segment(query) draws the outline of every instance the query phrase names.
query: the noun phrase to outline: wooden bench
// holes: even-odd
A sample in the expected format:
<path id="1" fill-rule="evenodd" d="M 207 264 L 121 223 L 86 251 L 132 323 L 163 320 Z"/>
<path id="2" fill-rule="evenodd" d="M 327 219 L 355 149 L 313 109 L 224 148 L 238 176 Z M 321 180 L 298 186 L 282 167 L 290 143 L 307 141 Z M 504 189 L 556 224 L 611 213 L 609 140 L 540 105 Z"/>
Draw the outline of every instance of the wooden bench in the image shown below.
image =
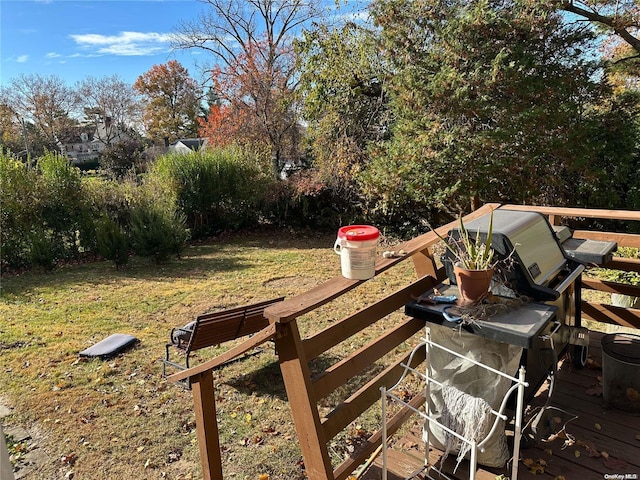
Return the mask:
<path id="1" fill-rule="evenodd" d="M 270 300 L 201 315 L 185 326 L 172 329 L 170 336 L 170 340 L 166 345 L 166 354 L 163 363 L 163 375 L 166 375 L 166 365 L 182 370 L 189 368 L 189 362 L 191 353 L 200 349 L 218 345 L 259 331 L 269 325 L 269 321 L 265 318 L 264 313 L 265 308 L 283 300 L 284 296 Z M 175 348 L 184 355 L 184 366 L 170 359 L 170 351 Z"/>

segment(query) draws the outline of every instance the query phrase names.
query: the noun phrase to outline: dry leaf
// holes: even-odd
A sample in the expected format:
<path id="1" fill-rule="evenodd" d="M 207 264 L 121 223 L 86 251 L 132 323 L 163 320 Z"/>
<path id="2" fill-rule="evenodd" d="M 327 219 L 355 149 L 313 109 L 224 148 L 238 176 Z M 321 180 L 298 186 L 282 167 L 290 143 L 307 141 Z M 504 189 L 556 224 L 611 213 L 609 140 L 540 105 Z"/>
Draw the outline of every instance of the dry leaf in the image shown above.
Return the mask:
<path id="1" fill-rule="evenodd" d="M 592 387 L 586 389 L 585 392 L 587 395 L 594 396 L 602 396 L 603 392 L 603 387 L 599 385 L 594 385 L 596 386 L 590 386 Z"/>
<path id="2" fill-rule="evenodd" d="M 75 463 L 78 459 L 78 455 L 75 453 L 71 453 L 71 454 L 61 457 L 61 463 L 67 465 L 74 465 Z"/>
<path id="3" fill-rule="evenodd" d="M 626 469 L 628 465 L 627 462 L 622 459 L 610 457 L 604 461 L 604 465 L 609 469 L 613 471 L 620 471 Z"/>
<path id="4" fill-rule="evenodd" d="M 270 475 L 268 474 L 260 474 L 258 478 L 260 480 L 270 480 Z"/>
<path id="5" fill-rule="evenodd" d="M 635 402 L 636 401 L 640 400 L 640 394 L 636 389 L 630 387 L 626 389 L 626 395 L 628 399 Z"/>
<path id="6" fill-rule="evenodd" d="M 530 472 L 535 475 L 538 474 L 544 474 L 545 472 L 546 462 L 542 459 L 535 460 L 528 458 L 523 460 L 523 464 L 527 467 Z"/>

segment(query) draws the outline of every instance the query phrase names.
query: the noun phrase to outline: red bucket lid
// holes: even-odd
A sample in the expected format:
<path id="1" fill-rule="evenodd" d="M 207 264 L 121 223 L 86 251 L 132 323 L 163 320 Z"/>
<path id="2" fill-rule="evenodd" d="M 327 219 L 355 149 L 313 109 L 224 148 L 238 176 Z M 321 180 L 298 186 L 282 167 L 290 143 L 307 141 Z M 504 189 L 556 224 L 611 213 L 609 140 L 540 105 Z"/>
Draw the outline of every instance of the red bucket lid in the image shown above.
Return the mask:
<path id="1" fill-rule="evenodd" d="M 338 238 L 347 240 L 348 241 L 366 241 L 371 240 L 378 239 L 380 235 L 379 230 L 375 227 L 367 225 L 348 225 L 340 228 L 338 232 Z"/>

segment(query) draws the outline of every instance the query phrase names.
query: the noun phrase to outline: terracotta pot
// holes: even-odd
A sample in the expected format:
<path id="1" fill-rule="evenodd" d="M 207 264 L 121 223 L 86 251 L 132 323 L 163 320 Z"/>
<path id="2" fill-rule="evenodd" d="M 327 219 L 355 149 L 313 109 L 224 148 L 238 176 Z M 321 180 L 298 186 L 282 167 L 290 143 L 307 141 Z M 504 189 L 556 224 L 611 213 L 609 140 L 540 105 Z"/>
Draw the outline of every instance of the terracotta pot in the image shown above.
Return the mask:
<path id="1" fill-rule="evenodd" d="M 461 304 L 471 304 L 480 300 L 486 296 L 489 290 L 494 271 L 494 268 L 486 270 L 469 270 L 458 266 L 454 266 L 454 272 L 458 288 L 460 292 L 461 300 Z"/>

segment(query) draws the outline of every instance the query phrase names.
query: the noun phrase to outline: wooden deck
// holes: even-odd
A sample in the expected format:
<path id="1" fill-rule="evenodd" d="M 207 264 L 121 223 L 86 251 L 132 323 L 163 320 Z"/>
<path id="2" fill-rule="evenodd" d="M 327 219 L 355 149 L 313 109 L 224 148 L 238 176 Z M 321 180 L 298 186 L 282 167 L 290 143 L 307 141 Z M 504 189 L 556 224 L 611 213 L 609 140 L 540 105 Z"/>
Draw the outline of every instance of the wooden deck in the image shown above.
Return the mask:
<path id="1" fill-rule="evenodd" d="M 518 474 L 518 479 L 560 479 L 599 480 L 607 478 L 626 479 L 640 479 L 640 417 L 604 407 L 601 391 L 601 343 L 602 333 L 590 332 L 589 363 L 588 368 L 576 369 L 569 360 L 562 363 L 550 403 L 552 429 L 541 435 L 543 442 L 524 444 L 521 450 Z M 407 435 L 394 439 L 392 449 L 387 452 L 388 480 L 405 479 L 421 468 L 424 462 L 424 446 L 421 440 L 421 427 L 416 426 Z M 510 477 L 511 471 L 481 468 L 476 471 L 476 480 L 494 480 L 502 473 L 506 479 Z M 372 466 L 362 476 L 362 480 L 377 480 L 381 478 L 381 457 L 378 456 Z M 531 403 L 531 408 L 544 404 L 549 387 L 545 383 Z M 463 462 L 454 476 L 448 473 L 453 479 L 469 479 L 468 462 Z M 432 449 L 429 454 L 430 463 L 437 465 L 442 452 Z M 451 457 L 443 465 L 445 471 L 451 472 L 454 463 Z M 429 478 L 422 472 L 413 478 L 419 479 Z M 445 478 L 432 471 L 431 478 Z M 565 435 L 556 435 L 564 427 Z"/>

